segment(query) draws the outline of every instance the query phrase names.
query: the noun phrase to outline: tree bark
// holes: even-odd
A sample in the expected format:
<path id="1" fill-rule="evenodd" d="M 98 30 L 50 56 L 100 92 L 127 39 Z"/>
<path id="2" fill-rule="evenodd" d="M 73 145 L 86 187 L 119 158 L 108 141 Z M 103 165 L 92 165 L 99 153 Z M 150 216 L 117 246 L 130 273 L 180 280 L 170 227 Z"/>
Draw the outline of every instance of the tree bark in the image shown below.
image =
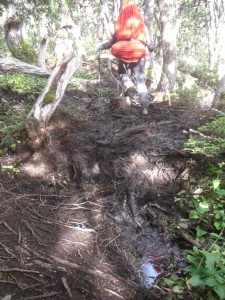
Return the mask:
<path id="1" fill-rule="evenodd" d="M 16 46 L 20 46 L 20 45 L 23 39 L 24 41 L 23 30 L 23 22 L 17 18 L 13 17 L 8 20 L 7 21 L 4 26 L 5 32 L 5 39 L 8 47 L 11 53 L 14 55 L 14 47 Z"/>
<path id="2" fill-rule="evenodd" d="M 37 54 L 32 45 L 31 45 L 26 41 L 24 28 L 23 21 L 14 16 L 10 18 L 9 18 L 5 24 L 4 26 L 5 30 L 5 39 L 8 47 L 14 58 L 20 59 L 28 63 L 36 63 L 37 59 Z"/>
<path id="3" fill-rule="evenodd" d="M 43 38 L 39 49 L 38 56 L 38 67 L 39 67 L 47 71 L 46 62 L 45 64 L 46 51 L 48 43 L 48 39 L 47 38 Z"/>
<path id="4" fill-rule="evenodd" d="M 221 93 L 224 92 L 225 92 L 225 42 L 224 40 L 220 53 L 220 57 L 218 67 L 218 81 L 214 96 L 214 98 L 212 104 L 213 107 L 218 107 L 218 106 L 220 102 Z"/>
<path id="5" fill-rule="evenodd" d="M 218 81 L 214 96 L 212 103 L 212 107 L 218 107 L 218 106 L 220 102 L 221 93 L 224 92 L 225 92 L 225 41 L 224 37 L 225 25 L 225 14 L 224 16 L 225 10 L 225 0 L 222 1 L 221 10 L 221 17 L 219 29 L 219 36 L 218 34 L 219 40 L 219 46 L 220 52 L 219 50 L 218 70 Z"/>
<path id="6" fill-rule="evenodd" d="M 217 54 L 216 50 L 216 46 L 217 30 L 218 24 L 216 24 L 216 13 L 215 9 L 214 0 L 209 0 L 208 3 L 208 8 L 209 12 L 206 17 L 208 25 L 208 38 L 209 56 L 209 69 L 212 70 L 214 69 L 216 64 L 217 58 L 216 59 Z"/>
<path id="7" fill-rule="evenodd" d="M 146 26 L 149 34 L 150 40 L 150 42 L 153 42 L 153 25 L 154 13 L 153 15 L 154 9 L 154 1 L 156 0 L 149 0 L 144 2 L 144 17 Z"/>
<path id="8" fill-rule="evenodd" d="M 177 65 L 177 57 L 176 42 L 177 36 L 176 32 L 177 30 L 176 25 L 175 14 L 175 6 L 173 0 L 157 0 L 160 12 L 160 25 L 162 41 L 163 59 L 163 64 L 162 68 L 161 77 L 157 89 L 159 91 L 169 92 L 173 90 L 176 81 Z"/>
<path id="9" fill-rule="evenodd" d="M 39 144 L 44 136 L 44 130 L 49 120 L 62 99 L 68 84 L 75 71 L 80 67 L 81 63 L 80 58 L 73 56 L 66 60 L 60 65 L 55 67 L 50 76 L 47 83 L 46 87 L 38 98 L 31 110 L 29 114 L 29 118 L 33 118 L 33 120 L 31 119 L 27 126 L 29 136 L 33 139 L 36 139 Z"/>

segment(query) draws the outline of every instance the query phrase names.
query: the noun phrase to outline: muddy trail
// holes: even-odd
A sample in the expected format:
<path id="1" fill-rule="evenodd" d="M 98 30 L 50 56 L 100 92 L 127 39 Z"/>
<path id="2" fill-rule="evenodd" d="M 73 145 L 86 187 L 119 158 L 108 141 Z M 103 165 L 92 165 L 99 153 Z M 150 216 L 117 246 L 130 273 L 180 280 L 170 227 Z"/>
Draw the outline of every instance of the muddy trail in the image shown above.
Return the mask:
<path id="1" fill-rule="evenodd" d="M 153 102 L 147 116 L 140 116 L 140 109 L 136 103 L 126 109 L 111 107 L 112 93 L 100 98 L 93 91 L 98 86 L 92 85 L 92 93 L 84 92 L 80 94 L 68 91 L 61 107 L 48 126 L 46 138 L 41 148 L 35 149 L 30 145 L 23 146 L 18 152 L 4 158 L 3 165 L 17 165 L 19 173 L 5 172 L 0 174 L 0 265 L 0 298 L 8 295 L 11 300 L 58 299 L 112 300 L 123 299 L 167 299 L 167 292 L 157 287 L 157 280 L 166 273 L 171 265 L 176 266 L 177 270 L 185 264 L 179 236 L 175 237 L 171 234 L 170 225 L 185 213 L 174 203 L 174 195 L 183 188 L 184 176 L 193 168 L 190 158 L 183 149 L 183 145 L 187 138 L 185 132 L 190 128 L 195 128 L 205 119 L 199 117 L 199 108 L 189 107 L 183 103 Z"/>

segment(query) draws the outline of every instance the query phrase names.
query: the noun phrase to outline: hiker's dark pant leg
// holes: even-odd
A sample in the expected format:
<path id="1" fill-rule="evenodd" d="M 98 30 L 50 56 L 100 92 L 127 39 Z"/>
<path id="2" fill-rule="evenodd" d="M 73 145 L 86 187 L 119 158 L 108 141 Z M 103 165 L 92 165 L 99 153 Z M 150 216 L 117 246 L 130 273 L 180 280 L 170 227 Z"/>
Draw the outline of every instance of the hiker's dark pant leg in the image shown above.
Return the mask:
<path id="1" fill-rule="evenodd" d="M 126 91 L 129 87 L 133 86 L 133 84 L 129 76 L 128 75 L 127 71 L 129 68 L 129 64 L 126 63 L 119 60 L 118 73 L 121 80 L 122 84 Z"/>
<path id="2" fill-rule="evenodd" d="M 138 62 L 134 63 L 130 63 L 130 67 L 133 74 L 137 83 L 137 87 L 139 95 L 139 100 L 142 108 L 148 108 L 149 106 L 149 96 L 146 84 L 145 64 L 146 62 L 145 58 L 141 58 Z"/>

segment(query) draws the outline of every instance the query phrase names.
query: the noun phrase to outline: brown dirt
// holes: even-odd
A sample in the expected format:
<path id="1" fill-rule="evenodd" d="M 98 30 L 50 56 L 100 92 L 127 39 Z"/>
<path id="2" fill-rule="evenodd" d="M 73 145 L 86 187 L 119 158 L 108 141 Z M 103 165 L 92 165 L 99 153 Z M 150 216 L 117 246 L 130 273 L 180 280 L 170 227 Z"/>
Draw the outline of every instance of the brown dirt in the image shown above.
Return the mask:
<path id="1" fill-rule="evenodd" d="M 160 258 L 160 267 L 165 271 L 172 262 L 178 268 L 183 262 L 182 251 L 174 238 L 170 236 L 169 225 L 178 219 L 181 213 L 174 202 L 174 195 L 182 188 L 184 171 L 190 170 L 191 160 L 182 148 L 187 136 L 184 131 L 198 126 L 204 119 L 204 113 L 199 119 L 199 112 L 181 103 L 172 103 L 170 107 L 167 102 L 153 103 L 148 116 L 141 116 L 137 105 L 124 109 L 112 109 L 109 102 L 115 95 L 111 94 L 100 98 L 92 91 L 98 87 L 93 85 L 80 94 L 68 91 L 61 108 L 56 114 L 46 130 L 46 139 L 38 150 L 28 145 L 21 147 L 17 153 L 7 155 L 1 163 L 5 165 L 16 165 L 20 173 L 6 171 L 0 174 L 0 298 L 6 295 L 13 295 L 11 299 L 57 299 L 61 300 L 72 299 L 98 300 L 119 299 L 167 299 L 166 292 L 157 287 L 147 288 L 144 284 L 140 271 L 142 257 Z"/>

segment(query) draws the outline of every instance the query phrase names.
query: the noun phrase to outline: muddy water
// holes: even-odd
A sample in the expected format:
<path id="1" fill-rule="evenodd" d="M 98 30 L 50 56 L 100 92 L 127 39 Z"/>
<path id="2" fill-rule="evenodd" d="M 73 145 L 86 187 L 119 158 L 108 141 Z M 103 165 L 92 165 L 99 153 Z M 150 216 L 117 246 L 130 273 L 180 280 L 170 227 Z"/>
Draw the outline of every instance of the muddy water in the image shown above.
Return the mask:
<path id="1" fill-rule="evenodd" d="M 157 277 L 164 271 L 163 266 L 157 265 L 157 263 L 158 257 L 153 257 L 149 256 L 151 257 L 145 257 L 142 259 L 142 263 L 138 266 L 139 268 L 139 273 L 141 285 L 142 285 L 147 288 L 152 286 L 154 283 Z"/>
<path id="2" fill-rule="evenodd" d="M 181 249 L 176 244 L 172 244 L 169 237 L 165 234 L 161 235 L 156 229 L 152 234 L 151 232 L 152 228 L 147 228 L 148 234 L 144 234 L 144 235 L 140 240 L 138 236 L 137 239 L 134 243 L 134 247 L 136 247 L 138 256 L 136 258 L 134 264 L 137 274 L 138 279 L 141 287 L 148 288 L 152 286 L 155 282 L 158 276 L 163 274 L 171 263 L 181 265 L 183 261 L 183 253 Z"/>
<path id="3" fill-rule="evenodd" d="M 176 243 L 172 240 L 169 230 L 165 228 L 163 229 L 153 225 L 147 220 L 143 216 L 139 216 L 139 220 L 141 224 L 140 228 L 135 227 L 134 220 L 127 207 L 124 206 L 114 214 L 114 218 L 118 221 L 117 234 L 120 235 L 120 245 L 117 246 L 126 254 L 124 256 L 128 258 L 128 262 L 132 267 L 132 272 L 134 275 L 134 280 L 139 283 L 141 289 L 148 289 L 153 285 L 159 276 L 163 276 L 163 273 L 167 270 L 169 265 L 173 264 L 174 265 L 182 266 L 184 262 L 184 256 L 183 252 Z"/>

